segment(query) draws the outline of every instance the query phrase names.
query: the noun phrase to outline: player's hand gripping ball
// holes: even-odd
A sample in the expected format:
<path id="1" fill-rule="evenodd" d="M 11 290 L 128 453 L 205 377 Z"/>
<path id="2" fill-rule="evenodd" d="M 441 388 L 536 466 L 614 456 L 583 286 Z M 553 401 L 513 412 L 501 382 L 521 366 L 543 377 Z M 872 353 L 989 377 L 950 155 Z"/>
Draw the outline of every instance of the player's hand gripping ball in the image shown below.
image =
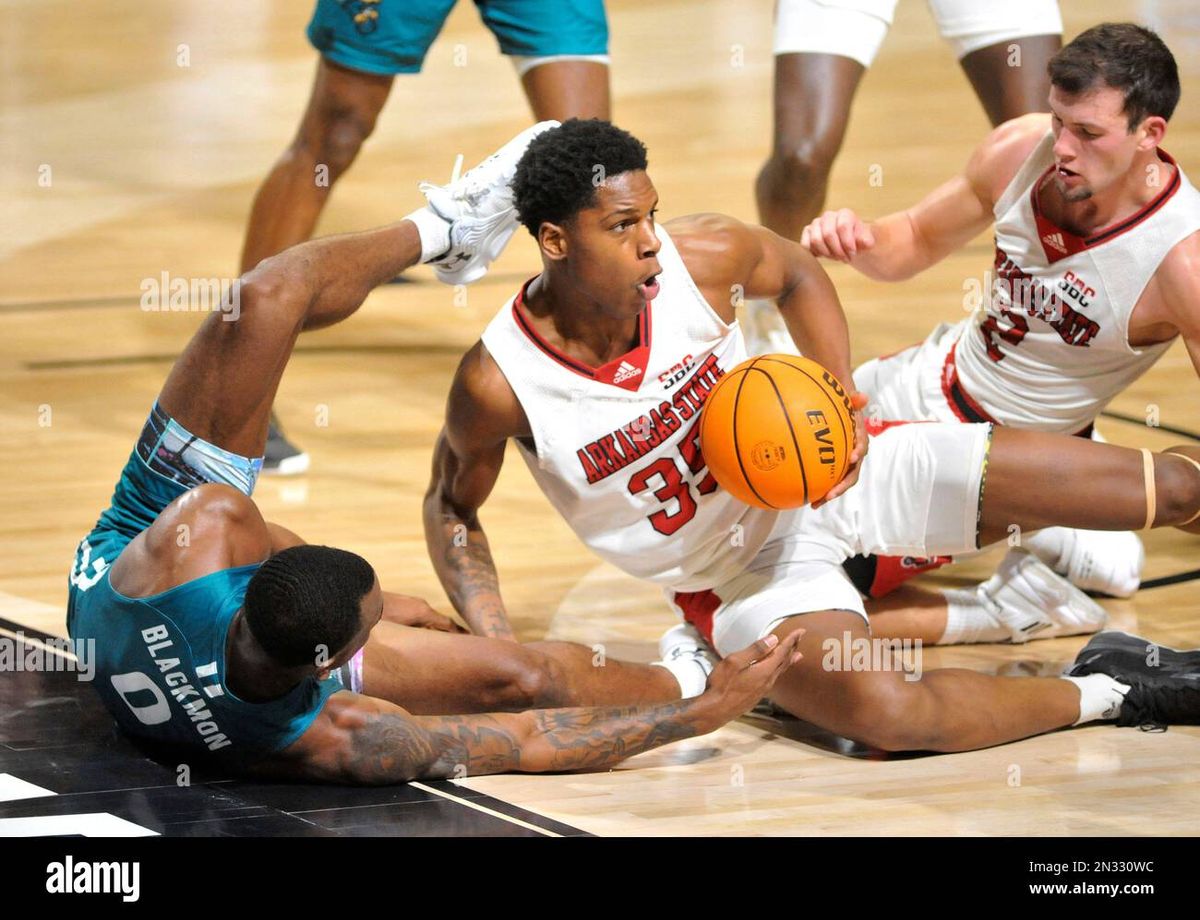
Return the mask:
<path id="1" fill-rule="evenodd" d="M 795 508 L 821 499 L 846 475 L 855 441 L 855 427 L 851 400 L 840 382 L 817 362 L 789 354 L 769 354 L 746 360 L 720 379 L 705 402 L 700 424 L 700 447 L 707 466 L 721 486 L 744 503 L 766 509 Z"/>

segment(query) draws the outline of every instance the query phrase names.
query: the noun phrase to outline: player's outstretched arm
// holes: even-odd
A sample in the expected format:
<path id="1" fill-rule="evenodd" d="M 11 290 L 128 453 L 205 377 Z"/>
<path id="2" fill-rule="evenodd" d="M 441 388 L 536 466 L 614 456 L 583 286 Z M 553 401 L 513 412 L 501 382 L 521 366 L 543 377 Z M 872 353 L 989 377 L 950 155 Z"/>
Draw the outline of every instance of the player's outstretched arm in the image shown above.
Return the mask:
<path id="1" fill-rule="evenodd" d="M 896 281 L 910 278 L 946 257 L 986 229 L 993 220 L 993 207 L 1026 158 L 1049 128 L 1048 116 L 1038 113 L 1011 120 L 994 129 L 972 154 L 963 172 L 932 191 L 913 206 L 867 223 L 851 209 L 828 210 L 816 218 L 801 233 L 801 244 L 816 256 L 845 262 L 875 280 Z"/>
<path id="2" fill-rule="evenodd" d="M 500 471 L 508 438 L 529 435 L 528 424 L 518 401 L 496 364 L 480 341 L 462 358 L 448 397 L 445 425 L 435 447 L 430 485 L 425 497 L 423 514 L 427 549 L 434 567 L 452 605 L 475 634 L 515 640 L 500 593 L 498 577 L 478 511 L 492 491 Z"/>
<path id="3" fill-rule="evenodd" d="M 700 214 L 671 221 L 667 226 L 689 271 L 707 300 L 728 321 L 733 320 L 736 295 L 775 300 L 796 346 L 805 355 L 825 367 L 846 386 L 857 411 L 864 408 L 868 398 L 853 391 L 848 324 L 834 286 L 816 258 L 798 244 L 762 227 L 749 225 L 720 214 Z M 869 444 L 860 410 L 856 415 L 856 438 L 847 475 L 813 508 L 839 496 L 854 484 Z"/>
<path id="4" fill-rule="evenodd" d="M 255 769 L 256 773 L 355 784 L 389 784 L 424 778 L 449 778 L 505 772 L 549 772 L 606 769 L 627 758 L 671 742 L 707 733 L 753 708 L 797 657 L 800 636 L 797 632 L 781 642 L 772 635 L 723 660 L 714 670 L 704 695 L 688 700 L 643 707 L 572 708 L 469 716 L 416 717 L 386 701 L 347 692 L 332 695 L 313 724 L 295 744 Z"/>

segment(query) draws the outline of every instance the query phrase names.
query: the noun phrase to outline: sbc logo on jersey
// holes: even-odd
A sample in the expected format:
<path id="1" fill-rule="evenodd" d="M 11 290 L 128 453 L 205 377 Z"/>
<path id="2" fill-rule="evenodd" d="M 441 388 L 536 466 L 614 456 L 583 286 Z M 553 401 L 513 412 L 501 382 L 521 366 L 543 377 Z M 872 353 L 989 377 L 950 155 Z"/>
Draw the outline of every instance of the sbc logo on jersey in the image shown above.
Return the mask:
<path id="1" fill-rule="evenodd" d="M 695 359 L 690 353 L 666 372 L 658 376 L 658 380 L 662 383 L 664 389 L 669 389 L 685 377 L 688 372 L 695 366 Z"/>

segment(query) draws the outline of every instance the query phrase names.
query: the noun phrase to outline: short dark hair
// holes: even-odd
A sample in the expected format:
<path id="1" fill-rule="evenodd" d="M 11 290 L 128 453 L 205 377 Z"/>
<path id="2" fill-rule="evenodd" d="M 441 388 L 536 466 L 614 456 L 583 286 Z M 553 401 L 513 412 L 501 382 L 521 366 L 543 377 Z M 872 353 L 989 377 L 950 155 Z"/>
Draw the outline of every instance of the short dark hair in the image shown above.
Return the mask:
<path id="1" fill-rule="evenodd" d="M 1131 23 L 1103 23 L 1085 31 L 1054 55 L 1048 66 L 1051 84 L 1072 95 L 1091 90 L 1100 84 L 1122 91 L 1125 99 L 1123 111 L 1127 117 L 1130 132 L 1147 116 L 1154 115 L 1169 120 L 1180 98 L 1180 83 L 1176 61 L 1166 44 L 1153 30 Z"/>
<path id="2" fill-rule="evenodd" d="M 518 164 L 512 184 L 516 208 L 523 224 L 535 238 L 543 221 L 562 225 L 581 210 L 595 205 L 597 186 L 606 179 L 624 172 L 647 169 L 646 147 L 636 137 L 606 121 L 595 119 L 570 119 L 559 126 L 539 134 L 530 144 Z"/>
<path id="3" fill-rule="evenodd" d="M 243 603 L 244 616 L 251 632 L 267 654 L 281 665 L 289 667 L 316 663 L 321 648 L 330 659 L 344 649 L 361 627 L 360 603 L 375 583 L 375 573 L 368 562 L 354 553 L 326 546 L 302 545 L 286 549 L 270 557 L 250 579 Z"/>

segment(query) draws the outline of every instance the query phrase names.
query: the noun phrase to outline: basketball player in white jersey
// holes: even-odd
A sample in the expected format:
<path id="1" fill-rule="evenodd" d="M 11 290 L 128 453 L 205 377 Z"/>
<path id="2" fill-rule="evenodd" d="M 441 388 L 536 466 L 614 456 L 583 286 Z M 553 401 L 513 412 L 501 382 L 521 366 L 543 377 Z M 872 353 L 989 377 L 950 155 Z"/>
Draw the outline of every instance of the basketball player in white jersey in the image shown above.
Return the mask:
<path id="1" fill-rule="evenodd" d="M 806 352 L 840 363 L 848 352 L 846 327 L 830 284 L 800 245 L 721 215 L 699 215 L 656 224 L 657 193 L 646 172 L 645 149 L 635 138 L 605 122 L 572 120 L 535 138 L 518 165 L 513 186 L 520 219 L 538 240 L 544 269 L 505 304 L 455 373 L 426 502 L 426 541 L 436 569 L 455 607 L 475 632 L 496 636 L 512 635 L 479 513 L 501 470 L 507 441 L 512 438 L 538 486 L 576 533 L 595 553 L 632 575 L 662 586 L 671 602 L 723 655 L 757 637 L 803 630 L 802 656 L 777 682 L 772 699 L 795 716 L 877 748 L 951 751 L 987 746 L 1103 717 L 1129 724 L 1200 722 L 1200 654 L 1174 652 L 1169 670 L 1145 667 L 1145 640 L 1104 632 L 1091 641 L 1068 678 L 997 678 L 965 670 L 928 670 L 917 680 L 896 670 L 857 668 L 830 651 L 871 641 L 862 601 L 840 564 L 854 552 L 954 553 L 995 541 L 1014 523 L 1028 530 L 1055 524 L 1109 528 L 1181 525 L 1200 530 L 1200 449 L 1186 446 L 1154 454 L 1059 435 L 980 424 L 903 424 L 881 432 L 861 461 L 859 483 L 820 507 L 778 512 L 747 507 L 720 488 L 706 468 L 696 440 L 696 418 L 713 384 L 747 356 L 729 292 L 775 299 Z M 1029 470 L 1071 468 L 1075 489 Z"/>
<path id="2" fill-rule="evenodd" d="M 940 324 L 922 344 L 861 366 L 854 377 L 884 417 L 991 422 L 1037 430 L 1087 435 L 1103 407 L 1181 338 L 1200 371 L 1200 195 L 1161 144 L 1180 92 L 1176 63 L 1167 46 L 1151 31 L 1132 24 L 1104 24 L 1085 31 L 1054 57 L 1049 67 L 1051 116 L 1031 115 L 1001 125 L 975 150 L 963 172 L 910 208 L 868 223 L 847 209 L 826 212 L 804 229 L 801 242 L 817 255 L 846 262 L 873 279 L 899 281 L 926 269 L 995 224 L 995 258 L 985 277 L 995 280 L 971 316 L 953 325 Z M 1132 534 L 1101 534 L 1053 528 L 1026 539 L 1024 544 L 1080 586 L 1123 597 L 1136 591 L 1142 558 L 1140 541 Z M 975 635 L 973 592 L 948 592 L 947 599 L 967 638 Z"/>

